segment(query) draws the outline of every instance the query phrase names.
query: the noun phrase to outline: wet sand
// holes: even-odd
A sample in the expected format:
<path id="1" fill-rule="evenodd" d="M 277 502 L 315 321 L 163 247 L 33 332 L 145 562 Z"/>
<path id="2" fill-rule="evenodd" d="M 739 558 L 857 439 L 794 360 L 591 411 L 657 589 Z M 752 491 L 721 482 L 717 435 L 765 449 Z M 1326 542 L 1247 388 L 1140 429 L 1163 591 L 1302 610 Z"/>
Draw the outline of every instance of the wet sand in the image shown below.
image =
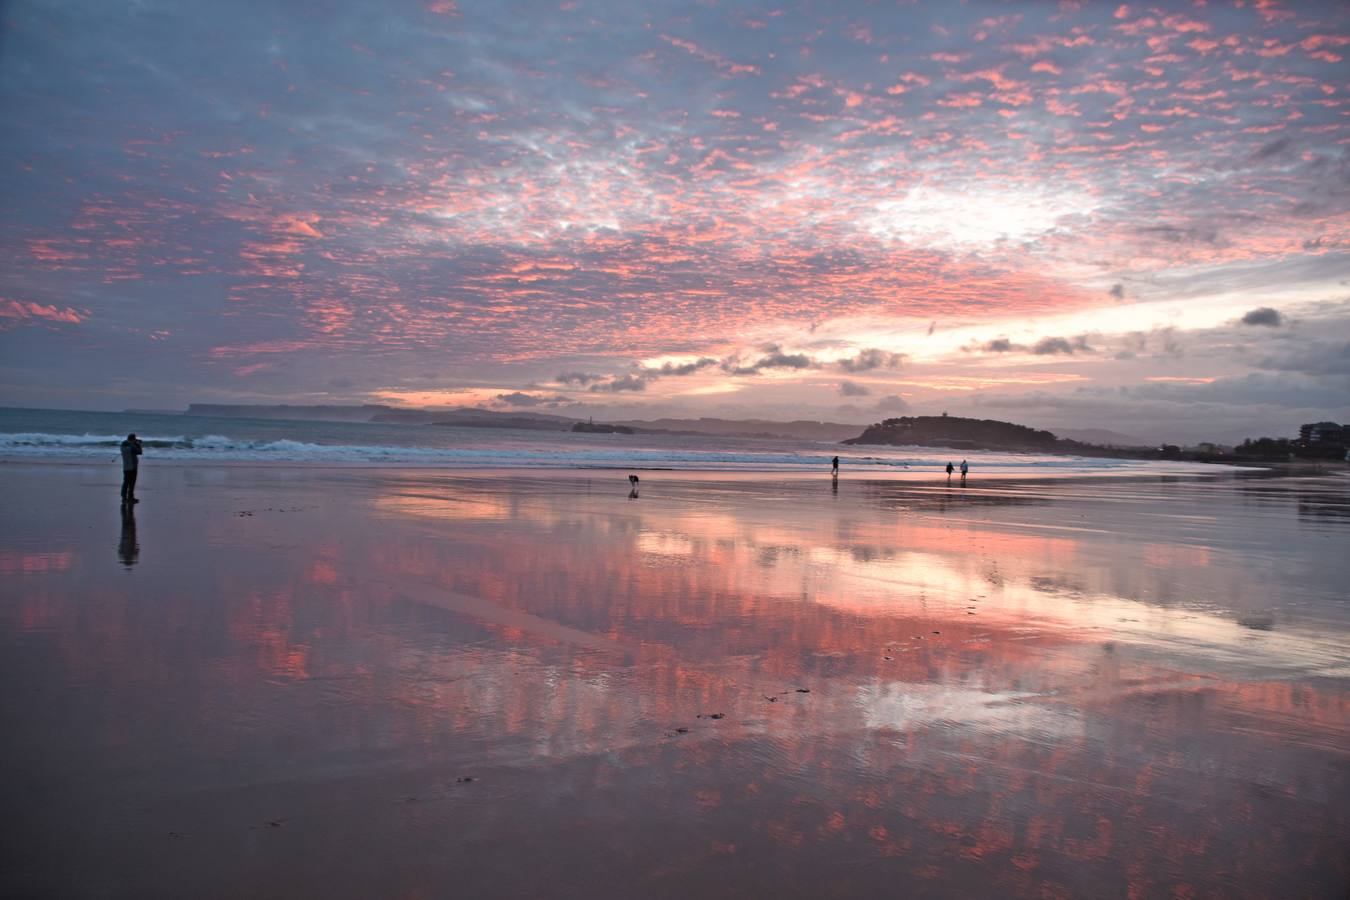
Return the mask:
<path id="1" fill-rule="evenodd" d="M 734 897 L 739 896 L 1342 897 L 1350 886 L 1350 482 L 1343 476 L 1002 480 L 881 482 L 649 472 L 632 500 L 623 473 L 461 473 L 408 470 L 145 466 L 134 518 L 119 515 L 114 467 L 4 465 L 8 491 L 0 517 L 0 767 L 0 895 L 71 897 Z"/>

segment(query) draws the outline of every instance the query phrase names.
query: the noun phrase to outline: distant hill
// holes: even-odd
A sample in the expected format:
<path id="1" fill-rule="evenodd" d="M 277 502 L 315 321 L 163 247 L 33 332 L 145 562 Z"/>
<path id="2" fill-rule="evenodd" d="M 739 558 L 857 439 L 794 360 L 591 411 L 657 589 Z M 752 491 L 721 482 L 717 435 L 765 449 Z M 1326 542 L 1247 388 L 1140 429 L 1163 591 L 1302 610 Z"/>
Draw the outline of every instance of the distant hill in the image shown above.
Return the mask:
<path id="1" fill-rule="evenodd" d="M 962 449 L 996 450 L 1107 456 L 1154 454 L 1153 450 L 1109 447 L 1061 438 L 1048 431 L 996 420 L 974 419 L 950 416 L 919 416 L 888 419 L 868 427 L 857 437 L 842 441 L 846 444 L 870 444 L 943 447 Z"/>
<path id="2" fill-rule="evenodd" d="M 424 409 L 405 409 L 376 404 L 352 405 L 256 405 L 194 404 L 188 407 L 185 415 L 233 418 L 280 419 L 304 421 L 355 422 L 418 425 L 440 425 L 470 427 L 507 427 L 567 431 L 577 419 L 559 416 L 524 412 L 507 413 L 475 408 Z"/>
<path id="3" fill-rule="evenodd" d="M 189 404 L 185 415 L 233 418 L 274 419 L 353 422 L 372 421 L 372 417 L 384 412 L 391 412 L 393 408 L 377 405 L 260 405 L 204 404 Z"/>
<path id="4" fill-rule="evenodd" d="M 501 428 L 567 432 L 585 420 L 565 416 L 528 412 L 506 412 L 470 407 L 439 409 L 406 409 L 375 404 L 353 405 L 281 405 L 203 404 L 193 403 L 186 410 L 186 415 L 239 418 L 450 426 L 456 427 Z M 690 433 L 722 436 L 836 442 L 858 433 L 858 425 L 806 420 L 779 422 L 758 419 L 732 420 L 713 418 L 683 419 L 663 418 L 655 420 L 627 420 L 610 423 L 613 433 L 625 433 L 621 429 L 631 429 L 633 433 Z"/>
<path id="5" fill-rule="evenodd" d="M 500 412 L 475 408 L 459 408 L 427 415 L 431 420 L 427 424 L 442 426 L 481 428 L 509 428 L 540 431 L 570 431 L 579 420 L 561 416 L 523 412 Z M 376 421 L 396 421 L 392 418 L 381 418 Z"/>
<path id="6" fill-rule="evenodd" d="M 779 422 L 758 419 L 732 420 L 704 417 L 696 419 L 663 418 L 654 420 L 627 420 L 617 423 L 633 427 L 640 432 L 673 432 L 694 433 L 733 437 L 748 437 L 836 442 L 858 433 L 858 425 L 806 420 Z"/>

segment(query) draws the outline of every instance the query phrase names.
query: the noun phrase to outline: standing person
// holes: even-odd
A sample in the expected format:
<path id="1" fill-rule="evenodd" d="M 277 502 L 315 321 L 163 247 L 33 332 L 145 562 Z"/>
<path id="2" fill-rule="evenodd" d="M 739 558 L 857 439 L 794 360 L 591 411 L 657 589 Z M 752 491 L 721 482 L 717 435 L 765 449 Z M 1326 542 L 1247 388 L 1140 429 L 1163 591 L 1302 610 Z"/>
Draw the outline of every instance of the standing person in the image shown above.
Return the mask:
<path id="1" fill-rule="evenodd" d="M 947 479 L 949 483 L 954 471 L 954 467 L 953 462 L 949 461 L 946 466 Z"/>
<path id="2" fill-rule="evenodd" d="M 962 463 L 960 465 L 960 470 L 961 482 L 964 484 L 967 478 L 969 467 L 967 461 L 963 459 Z"/>
<path id="3" fill-rule="evenodd" d="M 141 442 L 134 433 L 130 433 L 120 446 L 123 468 L 123 480 L 121 488 L 121 499 L 124 504 L 134 504 L 138 502 L 134 495 L 135 486 L 138 473 L 138 458 L 143 452 Z"/>
<path id="4" fill-rule="evenodd" d="M 839 456 L 834 456 L 832 460 L 832 476 L 837 478 L 839 471 Z"/>

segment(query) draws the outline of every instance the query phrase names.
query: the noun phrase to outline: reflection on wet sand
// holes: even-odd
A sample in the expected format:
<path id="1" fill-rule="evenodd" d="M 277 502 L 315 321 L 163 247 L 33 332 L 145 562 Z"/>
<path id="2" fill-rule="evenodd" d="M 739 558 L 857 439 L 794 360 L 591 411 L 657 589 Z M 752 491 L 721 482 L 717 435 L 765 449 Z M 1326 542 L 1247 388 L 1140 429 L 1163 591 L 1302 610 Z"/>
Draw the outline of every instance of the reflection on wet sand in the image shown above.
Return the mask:
<path id="1" fill-rule="evenodd" d="M 51 513 L 0 561 L 38 552 L 67 554 L 67 567 L 26 567 L 0 624 L 0 673 L 11 687 L 1 709 L 8 734 L 6 808 L 29 810 L 4 826 L 30 835 L 23 854 L 6 849 L 0 887 L 66 894 L 90 873 L 122 894 L 527 895 L 647 896 L 846 895 L 1333 895 L 1348 884 L 1350 723 L 1343 574 L 1325 551 L 1350 530 L 1309 530 L 1296 494 L 1249 503 L 1233 482 L 1004 483 L 908 485 L 645 476 L 641 504 L 602 477 L 468 477 L 431 473 L 313 473 L 283 481 L 243 470 L 156 500 L 155 557 L 110 582 L 81 535 Z M 83 875 L 50 864 L 74 853 Z"/>
<path id="2" fill-rule="evenodd" d="M 121 506 L 121 529 L 118 548 L 118 558 L 123 565 L 129 568 L 138 562 L 140 549 L 136 533 L 135 506 L 124 502 Z"/>

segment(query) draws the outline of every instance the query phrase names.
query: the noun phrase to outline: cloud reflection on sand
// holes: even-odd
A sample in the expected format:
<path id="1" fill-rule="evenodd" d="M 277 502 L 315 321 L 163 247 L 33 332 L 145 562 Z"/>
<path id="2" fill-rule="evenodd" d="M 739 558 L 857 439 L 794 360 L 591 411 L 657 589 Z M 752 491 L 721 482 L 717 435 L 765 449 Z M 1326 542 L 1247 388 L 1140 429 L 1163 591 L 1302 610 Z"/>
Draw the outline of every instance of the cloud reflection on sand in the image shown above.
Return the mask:
<path id="1" fill-rule="evenodd" d="M 508 498 L 474 495 L 400 492 L 377 499 L 377 509 L 448 522 L 494 520 L 542 530 L 567 529 L 571 539 L 599 549 L 605 568 L 635 561 L 648 568 L 670 564 L 713 568 L 728 575 L 721 590 L 774 598 L 799 594 L 808 602 L 831 606 L 851 615 L 949 618 L 963 634 L 970 626 L 962 618 L 972 611 L 981 630 L 1010 629 L 1022 640 L 1033 630 L 1052 642 L 1079 633 L 1086 640 L 1113 640 L 1186 655 L 1193 666 L 1198 659 L 1303 670 L 1344 663 L 1339 646 L 1308 631 L 1296 635 L 1270 634 L 1257 641 L 1231 613 L 1231 605 L 1254 591 L 1242 576 L 1235 550 L 1186 542 L 1191 521 L 1209 528 L 1215 515 L 1175 516 L 1185 524 L 1176 540 L 1163 541 L 1154 505 L 1165 495 L 1128 484 L 1094 486 L 1090 499 L 1137 508 L 1133 524 L 1140 531 L 1123 544 L 1116 530 L 1023 516 L 1013 521 L 972 518 L 968 493 L 943 492 L 937 511 L 954 502 L 960 507 L 940 515 L 890 518 L 853 507 L 823 516 L 818 508 L 801 509 L 801 499 L 780 486 L 754 497 L 750 509 L 729 505 L 726 486 L 669 489 L 665 496 L 648 491 L 648 502 L 615 515 L 605 494 L 562 500 L 543 494 Z M 976 494 L 975 504 L 1014 508 L 1064 503 L 1064 488 L 1014 488 Z M 868 486 L 888 506 L 902 513 L 925 511 L 934 504 L 927 491 Z M 1223 609 L 1207 608 L 1217 596 L 1225 600 Z"/>
<path id="2" fill-rule="evenodd" d="M 158 497 L 138 515 L 143 561 L 123 574 L 111 542 L 68 527 L 47 495 L 80 489 L 36 476 L 15 503 L 30 516 L 24 544 L 69 563 L 23 576 L 20 597 L 0 610 L 0 673 L 12 684 L 1 710 L 17 741 L 4 757 L 21 782 L 49 783 L 44 802 L 17 807 L 41 854 L 79 854 L 108 881 L 154 893 L 184 893 L 194 870 L 169 867 L 149 835 L 191 830 L 199 865 L 248 858 L 237 883 L 347 895 L 437 893 L 453 882 L 471 892 L 529 894 L 546 885 L 624 896 L 851 893 L 907 884 L 921 894 L 1081 895 L 1107 883 L 1140 893 L 1268 894 L 1279 884 L 1344 887 L 1345 790 L 1350 721 L 1336 571 L 1298 516 L 1299 493 L 1265 498 L 1260 555 L 1221 524 L 1240 515 L 1242 496 L 1227 483 L 1009 484 L 982 494 L 900 485 L 763 480 L 723 481 L 653 475 L 632 503 L 619 477 L 228 470 L 208 476 L 162 471 Z M 379 882 L 352 871 L 332 848 L 359 845 L 382 862 Z M 250 825 L 283 817 L 288 851 L 260 849 Z M 55 752 L 36 723 L 53 722 L 67 737 Z M 116 828 L 74 809 L 121 809 Z M 1189 514 L 1198 506 L 1219 523 L 1201 536 Z M 521 841 L 549 852 L 521 867 Z M 1242 625 L 1256 611 L 1269 616 L 1269 631 Z"/>

